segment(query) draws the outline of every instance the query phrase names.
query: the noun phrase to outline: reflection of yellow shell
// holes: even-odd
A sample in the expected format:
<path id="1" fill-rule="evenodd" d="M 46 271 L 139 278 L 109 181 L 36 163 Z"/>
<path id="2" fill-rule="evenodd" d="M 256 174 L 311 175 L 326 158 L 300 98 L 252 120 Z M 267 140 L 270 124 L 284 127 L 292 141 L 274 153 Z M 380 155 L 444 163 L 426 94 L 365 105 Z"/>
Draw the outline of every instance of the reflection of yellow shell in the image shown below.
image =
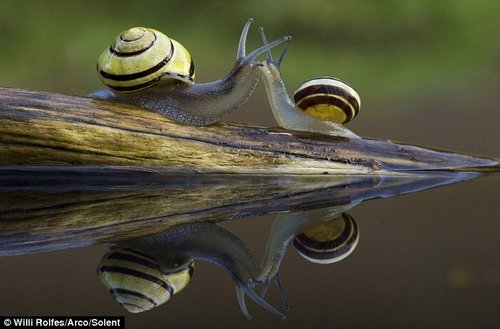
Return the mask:
<path id="1" fill-rule="evenodd" d="M 330 264 L 341 260 L 350 255 L 357 245 L 359 234 L 357 226 L 351 216 L 347 214 L 346 214 L 328 221 L 322 222 L 311 227 L 296 236 L 293 243 L 297 251 L 305 258 L 313 263 L 324 264 Z"/>
<path id="2" fill-rule="evenodd" d="M 359 112 L 361 102 L 358 94 L 353 88 L 343 81 L 334 78 L 326 77 L 309 80 L 303 83 L 294 93 L 294 97 L 295 105 L 306 113 L 320 118 L 327 121 L 332 121 L 341 124 L 351 121 Z"/>
<path id="3" fill-rule="evenodd" d="M 167 268 L 161 267 L 162 272 L 168 279 L 171 283 L 174 289 L 174 294 L 178 293 L 187 286 L 193 273 L 194 269 L 194 260 L 189 260 L 184 263 L 180 264 L 176 264 L 171 268 Z"/>
<path id="4" fill-rule="evenodd" d="M 141 27 L 134 27 L 123 32 L 116 37 L 111 46 L 104 50 L 98 59 L 97 68 L 100 78 L 104 84 L 116 92 L 129 93 L 144 89 L 153 85 L 163 77 L 168 77 L 186 82 L 192 83 L 195 75 L 193 62 L 189 53 L 180 43 L 153 29 Z"/>
<path id="5" fill-rule="evenodd" d="M 172 295 L 180 291 L 189 283 L 193 270 L 193 261 L 191 260 L 166 273 L 160 268 L 155 259 L 135 250 L 126 248 L 110 250 L 102 259 L 98 267 L 98 275 L 103 284 L 107 287 L 116 300 L 131 313 L 137 313 L 149 310 L 164 303 L 169 300 Z"/>

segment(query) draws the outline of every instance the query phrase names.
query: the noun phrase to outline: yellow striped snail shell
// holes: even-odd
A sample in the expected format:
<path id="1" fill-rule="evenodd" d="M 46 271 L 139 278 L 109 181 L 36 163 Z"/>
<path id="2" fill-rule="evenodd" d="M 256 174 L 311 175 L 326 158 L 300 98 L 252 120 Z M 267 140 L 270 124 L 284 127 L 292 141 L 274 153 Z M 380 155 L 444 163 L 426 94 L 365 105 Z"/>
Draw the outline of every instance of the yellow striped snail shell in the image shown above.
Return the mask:
<path id="1" fill-rule="evenodd" d="M 356 223 L 350 215 L 345 213 L 340 216 L 328 221 L 321 222 L 305 230 L 301 233 L 295 236 L 293 243 L 295 248 L 301 256 L 311 262 L 319 264 L 331 264 L 339 261 L 350 255 L 356 247 L 359 239 L 359 232 Z"/>
<path id="2" fill-rule="evenodd" d="M 128 248 L 120 248 L 118 249 L 113 249 L 103 256 L 97 270 L 99 278 L 116 300 L 128 311 L 132 313 L 138 313 L 150 310 L 168 301 L 172 295 L 177 293 L 186 287 L 192 277 L 194 266 L 193 260 L 189 260 L 180 264 L 175 264 L 171 267 L 160 266 L 155 259 L 139 251 Z"/>
<path id="3" fill-rule="evenodd" d="M 142 27 L 133 27 L 119 34 L 108 48 L 103 51 L 98 60 L 97 68 L 100 79 L 103 83 L 114 91 L 120 93 L 131 93 L 147 88 L 155 84 L 162 78 L 168 77 L 192 84 L 195 74 L 194 65 L 190 53 L 177 41 L 154 29 Z"/>
<path id="4" fill-rule="evenodd" d="M 307 80 L 295 91 L 293 95 L 295 106 L 310 115 L 318 117 L 324 120 L 332 121 L 339 124 L 344 124 L 355 118 L 360 109 L 361 100 L 357 92 L 349 85 L 345 82 L 336 78 L 328 77 L 321 77 Z"/>

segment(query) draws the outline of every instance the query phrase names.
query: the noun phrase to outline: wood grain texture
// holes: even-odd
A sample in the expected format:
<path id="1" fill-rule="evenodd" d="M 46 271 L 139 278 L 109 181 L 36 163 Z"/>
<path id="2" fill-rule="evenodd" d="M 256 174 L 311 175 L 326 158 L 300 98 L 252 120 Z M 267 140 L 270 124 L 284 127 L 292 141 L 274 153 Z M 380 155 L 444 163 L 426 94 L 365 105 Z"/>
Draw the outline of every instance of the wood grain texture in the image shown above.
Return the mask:
<path id="1" fill-rule="evenodd" d="M 207 127 L 194 127 L 176 123 L 156 113 L 130 105 L 74 96 L 5 88 L 0 88 L 0 166 L 101 166 L 138 167 L 151 170 L 213 173 L 278 174 L 363 174 L 413 170 L 435 170 L 491 166 L 497 165 L 497 161 L 379 140 L 338 138 L 321 135 L 292 132 L 277 128 L 269 128 L 227 124 L 218 124 Z"/>

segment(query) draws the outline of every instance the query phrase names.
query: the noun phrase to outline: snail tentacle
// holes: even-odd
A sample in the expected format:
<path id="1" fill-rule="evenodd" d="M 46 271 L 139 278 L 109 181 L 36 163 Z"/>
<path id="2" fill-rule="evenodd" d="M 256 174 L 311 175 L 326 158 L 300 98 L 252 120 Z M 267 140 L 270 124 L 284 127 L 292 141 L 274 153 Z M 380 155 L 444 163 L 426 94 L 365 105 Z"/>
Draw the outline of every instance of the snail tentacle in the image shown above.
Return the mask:
<path id="1" fill-rule="evenodd" d="M 253 18 L 249 18 L 242 31 L 239 42 L 236 59 L 237 61 L 242 59 L 246 57 L 246 41 L 250 26 L 253 21 Z"/>
<path id="2" fill-rule="evenodd" d="M 260 66 L 263 65 L 259 62 L 255 61 L 258 56 L 266 52 L 270 52 L 270 48 L 271 49 L 283 43 L 286 45 L 291 38 L 288 36 L 284 36 L 270 43 L 268 43 L 256 49 L 246 56 L 245 59 L 248 61 L 253 61 L 255 66 L 256 65 Z"/>
<path id="3" fill-rule="evenodd" d="M 280 55 L 276 61 L 273 59 L 272 52 L 269 50 L 271 49 L 267 50 L 267 60 L 272 63 L 278 68 L 279 68 L 281 64 L 288 49 L 289 43 L 290 40 L 291 42 L 291 36 L 286 36 L 287 38 L 286 42 L 284 44 L 282 51 Z M 265 34 L 264 29 L 263 27 L 259 27 L 258 29 L 261 35 L 261 39 L 262 39 L 264 45 L 268 44 L 267 38 Z"/>

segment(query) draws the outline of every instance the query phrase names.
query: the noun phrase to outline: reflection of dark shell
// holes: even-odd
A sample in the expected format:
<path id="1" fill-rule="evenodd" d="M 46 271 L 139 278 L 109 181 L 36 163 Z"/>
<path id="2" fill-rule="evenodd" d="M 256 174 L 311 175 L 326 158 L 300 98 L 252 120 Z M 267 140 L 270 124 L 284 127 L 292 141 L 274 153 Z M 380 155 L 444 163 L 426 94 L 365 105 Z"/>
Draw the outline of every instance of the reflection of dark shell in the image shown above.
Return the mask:
<path id="1" fill-rule="evenodd" d="M 293 244 L 297 251 L 305 258 L 313 263 L 324 264 L 330 264 L 341 260 L 348 256 L 356 247 L 359 236 L 358 228 L 351 216 L 346 213 L 341 216 L 326 222 L 322 222 L 312 227 L 297 235 L 294 239 Z"/>

